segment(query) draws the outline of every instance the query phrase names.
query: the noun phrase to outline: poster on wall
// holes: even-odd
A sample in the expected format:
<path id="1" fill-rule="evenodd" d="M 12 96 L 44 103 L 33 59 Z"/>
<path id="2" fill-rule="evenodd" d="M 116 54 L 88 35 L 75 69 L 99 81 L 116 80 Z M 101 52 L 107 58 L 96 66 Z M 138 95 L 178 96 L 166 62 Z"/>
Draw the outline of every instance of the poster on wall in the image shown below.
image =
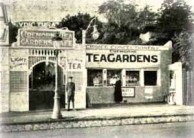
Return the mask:
<path id="1" fill-rule="evenodd" d="M 28 64 L 27 65 L 28 61 L 27 58 L 23 57 L 10 57 L 10 70 L 16 70 L 14 71 L 18 70 L 16 71 L 26 70 L 26 68 Z"/>
<path id="2" fill-rule="evenodd" d="M 133 87 L 122 87 L 122 96 L 125 97 L 135 97 L 135 88 Z"/>
<path id="3" fill-rule="evenodd" d="M 27 71 L 28 69 L 28 50 L 24 49 L 10 49 L 10 56 L 9 60 L 10 68 L 11 71 Z"/>

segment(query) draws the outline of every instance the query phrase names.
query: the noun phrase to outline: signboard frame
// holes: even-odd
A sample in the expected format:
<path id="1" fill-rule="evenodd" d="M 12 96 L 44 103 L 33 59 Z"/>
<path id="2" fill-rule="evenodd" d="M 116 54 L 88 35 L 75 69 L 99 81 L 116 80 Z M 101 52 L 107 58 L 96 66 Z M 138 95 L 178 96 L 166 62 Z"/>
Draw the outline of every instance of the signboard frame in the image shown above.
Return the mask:
<path id="1" fill-rule="evenodd" d="M 62 37 L 62 41 L 61 44 L 60 49 L 71 49 L 75 47 L 75 32 L 67 29 L 63 30 L 64 29 L 49 29 L 31 28 L 22 28 L 18 30 L 18 38 L 17 45 L 18 47 L 33 48 L 53 48 L 52 39 L 52 38 L 56 35 L 54 34 L 58 32 L 61 37 Z M 23 40 L 21 39 L 25 39 L 26 44 L 23 44 L 22 42 Z M 26 36 L 21 34 L 25 34 L 26 32 Z M 33 43 L 31 44 L 27 44 L 27 42 L 29 43 Z M 39 35 L 41 36 L 43 37 L 39 37 Z M 33 38 L 30 38 L 31 37 Z M 66 45 L 67 44 L 69 45 Z"/>
<path id="2" fill-rule="evenodd" d="M 135 87 L 122 87 L 122 97 L 128 97 L 135 98 Z M 125 94 L 124 95 L 124 93 L 125 93 Z"/>

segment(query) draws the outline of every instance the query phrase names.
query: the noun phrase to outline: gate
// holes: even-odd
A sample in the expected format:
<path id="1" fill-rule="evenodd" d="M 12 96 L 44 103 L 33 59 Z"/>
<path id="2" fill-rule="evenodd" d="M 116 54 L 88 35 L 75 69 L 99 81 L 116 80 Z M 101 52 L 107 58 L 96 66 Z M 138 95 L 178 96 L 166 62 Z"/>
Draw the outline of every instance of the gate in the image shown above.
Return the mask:
<path id="1" fill-rule="evenodd" d="M 170 80 L 171 81 L 170 83 L 169 92 L 168 101 L 166 101 L 170 104 L 183 105 L 183 97 L 184 99 L 183 90 L 183 78 L 182 63 L 180 62 L 176 62 L 176 63 L 169 65 L 170 76 Z"/>

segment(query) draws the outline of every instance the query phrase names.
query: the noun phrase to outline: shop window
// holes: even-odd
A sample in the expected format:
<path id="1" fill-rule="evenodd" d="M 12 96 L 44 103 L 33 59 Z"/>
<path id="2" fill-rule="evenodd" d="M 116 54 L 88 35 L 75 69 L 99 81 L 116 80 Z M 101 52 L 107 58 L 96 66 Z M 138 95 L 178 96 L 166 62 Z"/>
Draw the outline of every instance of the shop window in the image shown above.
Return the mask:
<path id="1" fill-rule="evenodd" d="M 144 71 L 144 85 L 146 85 L 153 86 L 157 84 L 157 71 Z"/>
<path id="2" fill-rule="evenodd" d="M 121 70 L 107 70 L 107 84 L 108 86 L 112 86 L 115 85 L 117 77 L 120 77 L 121 75 Z"/>
<path id="3" fill-rule="evenodd" d="M 102 70 L 99 70 L 89 69 L 87 73 L 89 74 L 87 74 L 88 78 L 87 80 L 88 80 L 87 84 L 88 82 L 88 86 L 102 86 L 102 81 L 103 83 L 102 78 Z"/>
<path id="4" fill-rule="evenodd" d="M 139 85 L 139 71 L 126 71 L 126 86 L 130 86 Z"/>

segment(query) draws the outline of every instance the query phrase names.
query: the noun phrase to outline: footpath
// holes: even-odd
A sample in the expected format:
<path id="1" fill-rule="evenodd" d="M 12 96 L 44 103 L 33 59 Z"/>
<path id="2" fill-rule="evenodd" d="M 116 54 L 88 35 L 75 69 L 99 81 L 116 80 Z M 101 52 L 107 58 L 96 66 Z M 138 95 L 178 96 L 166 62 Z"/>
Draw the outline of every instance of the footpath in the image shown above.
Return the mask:
<path id="1" fill-rule="evenodd" d="M 56 120 L 51 119 L 52 110 L 20 112 L 16 112 L 0 113 L 0 132 L 13 132 L 28 131 L 45 130 L 52 129 L 75 128 L 93 127 L 108 126 L 131 125 L 139 124 L 162 123 L 179 122 L 194 121 L 194 106 L 187 106 L 169 105 L 165 104 L 139 105 L 127 105 L 115 106 L 96 108 L 92 108 L 73 111 L 67 111 L 64 109 L 61 110 L 63 118 Z"/>

